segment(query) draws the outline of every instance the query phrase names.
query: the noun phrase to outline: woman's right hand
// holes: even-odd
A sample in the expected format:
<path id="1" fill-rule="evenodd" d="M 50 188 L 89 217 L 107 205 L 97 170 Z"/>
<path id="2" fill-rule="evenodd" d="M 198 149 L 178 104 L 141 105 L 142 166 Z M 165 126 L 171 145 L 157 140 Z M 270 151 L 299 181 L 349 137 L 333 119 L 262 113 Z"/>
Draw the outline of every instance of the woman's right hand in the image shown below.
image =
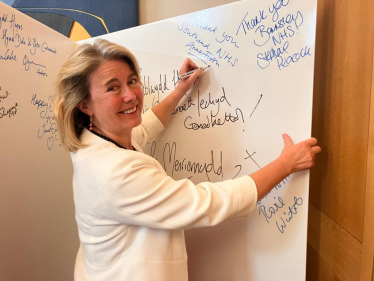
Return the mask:
<path id="1" fill-rule="evenodd" d="M 313 138 L 308 139 L 294 145 L 291 139 L 287 134 L 283 134 L 282 136 L 284 140 L 284 147 L 279 158 L 282 160 L 288 169 L 289 174 L 293 173 L 312 168 L 314 164 L 315 155 L 320 152 L 321 152 L 321 148 L 317 144 L 317 139 Z"/>

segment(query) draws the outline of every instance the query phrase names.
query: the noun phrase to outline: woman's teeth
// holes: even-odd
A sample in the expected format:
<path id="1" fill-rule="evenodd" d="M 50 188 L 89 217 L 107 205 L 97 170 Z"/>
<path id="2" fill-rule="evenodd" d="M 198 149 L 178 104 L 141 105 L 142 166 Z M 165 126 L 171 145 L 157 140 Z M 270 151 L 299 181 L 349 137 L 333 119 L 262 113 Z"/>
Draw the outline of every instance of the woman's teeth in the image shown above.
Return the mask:
<path id="1" fill-rule="evenodd" d="M 134 107 L 134 108 L 126 110 L 119 112 L 122 113 L 129 114 L 135 112 L 137 107 Z"/>

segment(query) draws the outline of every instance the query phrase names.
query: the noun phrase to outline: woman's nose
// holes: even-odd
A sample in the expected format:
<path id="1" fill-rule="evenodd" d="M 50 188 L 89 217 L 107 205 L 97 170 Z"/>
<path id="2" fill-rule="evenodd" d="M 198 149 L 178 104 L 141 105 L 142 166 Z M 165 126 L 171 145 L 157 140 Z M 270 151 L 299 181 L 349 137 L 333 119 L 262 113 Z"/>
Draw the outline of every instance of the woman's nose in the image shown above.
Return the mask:
<path id="1" fill-rule="evenodd" d="M 134 92 L 129 87 L 125 87 L 124 92 L 124 98 L 123 96 L 124 102 L 128 103 L 134 101 L 136 98 L 136 96 Z"/>

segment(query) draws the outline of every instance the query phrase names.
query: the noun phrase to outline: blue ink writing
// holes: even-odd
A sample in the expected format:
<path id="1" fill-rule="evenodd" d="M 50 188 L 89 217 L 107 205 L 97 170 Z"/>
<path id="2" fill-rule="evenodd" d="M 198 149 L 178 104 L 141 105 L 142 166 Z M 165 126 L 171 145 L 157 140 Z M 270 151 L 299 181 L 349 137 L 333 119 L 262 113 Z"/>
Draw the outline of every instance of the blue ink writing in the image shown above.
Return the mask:
<path id="1" fill-rule="evenodd" d="M 198 34 L 195 32 L 190 31 L 188 27 L 188 23 L 186 22 L 184 22 L 182 26 L 183 27 L 178 27 L 179 30 L 190 37 L 194 38 L 196 42 L 200 44 L 203 48 L 209 49 L 210 44 L 204 43 L 205 42 L 198 38 Z"/>
<path id="2" fill-rule="evenodd" d="M 33 65 L 41 67 L 46 68 L 46 66 L 36 63 L 35 62 L 28 59 L 27 55 L 25 55 L 23 60 L 23 64 L 25 68 L 25 71 L 28 71 L 30 67 L 30 65 Z"/>
<path id="3" fill-rule="evenodd" d="M 56 48 L 50 48 L 46 42 L 45 41 L 42 45 L 41 51 L 43 52 L 47 51 L 52 53 L 55 54 L 57 53 Z"/>
<path id="4" fill-rule="evenodd" d="M 17 56 L 12 53 L 14 52 L 9 49 L 8 48 L 4 55 L 0 54 L 0 60 L 6 60 L 13 61 L 17 61 Z"/>
<path id="5" fill-rule="evenodd" d="M 266 69 L 270 64 L 273 59 L 277 58 L 284 54 L 289 52 L 287 50 L 289 46 L 289 42 L 287 41 L 282 45 L 284 46 L 274 49 L 273 47 L 268 51 L 263 52 L 265 53 L 259 53 L 257 56 L 258 60 L 257 61 L 258 66 L 262 69 Z"/>
<path id="6" fill-rule="evenodd" d="M 191 25 L 198 27 L 200 27 L 199 28 L 212 33 L 216 33 L 218 26 L 216 26 L 213 28 L 208 25 L 208 23 L 206 23 L 205 18 L 206 18 L 205 15 L 198 15 L 193 17 Z"/>
<path id="7" fill-rule="evenodd" d="M 264 20 L 267 18 L 267 15 L 265 15 L 264 10 L 259 10 L 259 15 L 247 21 L 246 19 L 248 14 L 248 11 L 242 20 L 237 30 L 236 35 L 238 35 L 239 31 L 242 30 L 244 31 L 245 35 L 247 35 L 247 31 L 254 29 L 257 26 Z"/>
<path id="8" fill-rule="evenodd" d="M 47 75 L 43 70 L 38 68 L 37 70 L 37 74 L 41 76 L 46 77 Z"/>
<path id="9" fill-rule="evenodd" d="M 221 37 L 219 41 L 217 37 L 215 38 L 217 42 L 221 43 L 226 42 L 232 43 L 237 48 L 239 48 L 239 45 L 238 47 L 236 40 L 235 42 L 233 37 L 229 35 L 224 32 L 223 31 L 222 38 Z"/>
<path id="10" fill-rule="evenodd" d="M 279 41 L 279 37 L 292 37 L 295 33 L 294 29 L 298 30 L 304 21 L 303 16 L 299 10 L 296 14 L 289 14 L 285 17 L 282 17 L 280 20 L 270 27 L 263 25 L 258 26 L 255 31 L 257 37 L 254 41 L 255 46 L 263 46 L 273 37 L 273 42 L 276 47 L 276 43 L 280 43 Z M 281 31 L 281 35 L 278 34 L 278 41 L 276 36 L 271 37 L 276 31 Z M 286 29 L 286 31 L 283 30 Z"/>
<path id="11" fill-rule="evenodd" d="M 289 0 L 278 0 L 277 2 L 270 7 L 269 8 L 269 12 L 273 14 L 272 18 L 273 22 L 277 21 L 279 17 L 279 10 L 283 7 L 287 6 L 289 4 Z"/>
<path id="12" fill-rule="evenodd" d="M 284 232 L 288 222 L 289 223 L 298 212 L 296 211 L 298 211 L 297 207 L 301 206 L 303 204 L 303 200 L 300 196 L 299 198 L 295 197 L 294 198 L 294 204 L 290 207 L 288 207 L 289 212 L 287 214 L 286 212 L 282 213 L 286 216 L 285 220 L 282 216 L 281 219 L 282 222 L 279 224 L 277 220 L 276 224 L 278 229 L 281 233 L 285 233 Z"/>
<path id="13" fill-rule="evenodd" d="M 306 46 L 301 49 L 300 52 L 295 53 L 291 56 L 290 56 L 283 58 L 283 56 L 279 55 L 277 58 L 277 63 L 279 70 L 280 70 L 287 67 L 291 64 L 293 63 L 297 63 L 300 59 L 305 57 L 307 56 L 311 56 L 310 52 L 310 48 Z"/>
<path id="14" fill-rule="evenodd" d="M 222 50 L 222 48 L 220 48 L 217 52 L 217 53 L 219 57 L 220 58 L 226 60 L 226 62 L 230 64 L 234 67 L 235 65 L 238 61 L 238 60 L 236 57 L 232 62 L 231 59 L 233 58 L 231 54 L 230 56 L 230 53 Z"/>
<path id="15" fill-rule="evenodd" d="M 282 209 L 285 204 L 284 203 L 282 198 L 280 197 L 277 198 L 278 202 L 274 203 L 271 207 L 267 208 L 263 205 L 262 204 L 259 208 L 259 213 L 260 215 L 261 213 L 269 224 L 269 220 L 280 210 L 278 209 Z M 276 199 L 276 197 L 273 198 Z"/>

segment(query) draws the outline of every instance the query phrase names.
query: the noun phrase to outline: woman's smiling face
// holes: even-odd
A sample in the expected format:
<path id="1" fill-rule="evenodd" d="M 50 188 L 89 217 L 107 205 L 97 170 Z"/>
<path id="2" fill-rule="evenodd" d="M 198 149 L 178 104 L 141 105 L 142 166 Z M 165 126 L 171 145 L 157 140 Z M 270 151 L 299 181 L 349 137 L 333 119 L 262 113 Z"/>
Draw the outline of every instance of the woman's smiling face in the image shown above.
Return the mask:
<path id="1" fill-rule="evenodd" d="M 131 134 L 132 129 L 141 124 L 141 114 L 143 106 L 143 94 L 140 81 L 136 74 L 125 61 L 112 60 L 114 61 L 105 61 L 89 76 L 90 90 L 90 100 L 86 102 L 86 108 L 92 112 L 88 112 L 82 109 L 86 113 L 93 116 L 93 126 L 103 133 L 108 133 L 120 136 L 123 135 Z"/>

